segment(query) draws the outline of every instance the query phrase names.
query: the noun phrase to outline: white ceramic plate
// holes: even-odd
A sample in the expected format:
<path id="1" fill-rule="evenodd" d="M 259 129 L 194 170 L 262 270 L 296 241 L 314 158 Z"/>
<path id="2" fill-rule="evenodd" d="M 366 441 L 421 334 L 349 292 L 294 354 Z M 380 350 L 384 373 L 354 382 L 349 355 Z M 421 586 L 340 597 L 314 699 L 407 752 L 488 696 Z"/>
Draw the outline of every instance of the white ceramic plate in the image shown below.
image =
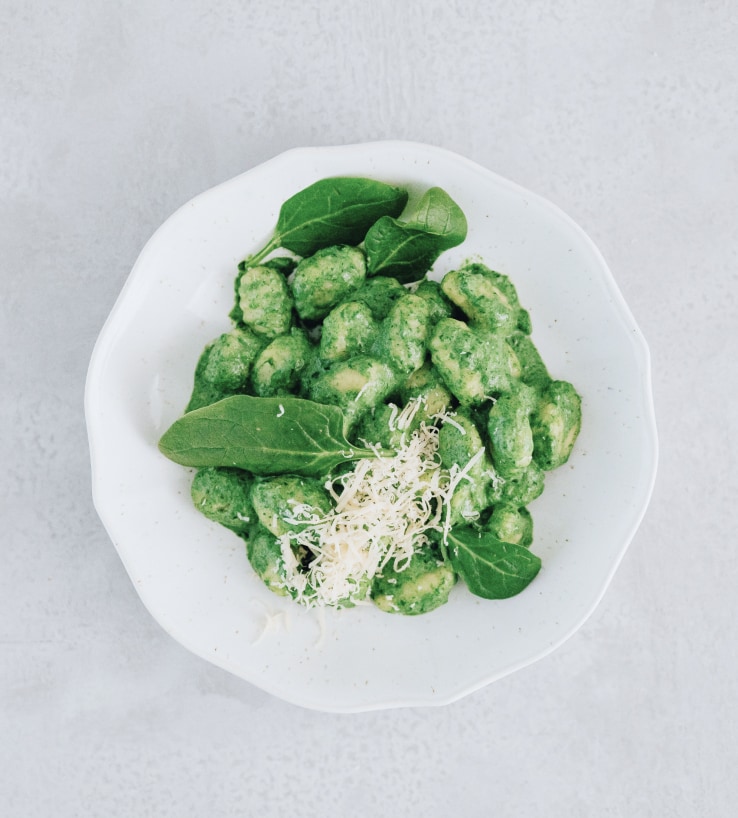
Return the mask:
<path id="1" fill-rule="evenodd" d="M 600 253 L 580 228 L 550 202 L 457 155 L 428 145 L 400 142 L 292 150 L 191 200 L 168 219 L 145 246 L 96 344 L 88 374 L 86 400 L 95 505 L 140 596 L 152 615 L 174 638 L 201 657 L 292 703 L 329 712 L 448 703 L 549 653 L 581 626 L 600 600 L 645 511 L 655 479 L 657 448 L 647 347 Z M 195 363 L 204 345 L 227 328 L 237 262 L 261 246 L 271 233 L 282 201 L 319 178 L 339 175 L 367 176 L 406 186 L 415 197 L 431 186 L 442 186 L 462 207 L 470 224 L 466 243 L 443 254 L 434 268 L 439 276 L 470 256 L 479 256 L 491 267 L 511 276 L 533 320 L 533 337 L 553 377 L 572 381 L 583 397 L 583 427 L 569 464 L 548 475 L 546 492 L 530 506 L 535 520 L 534 549 L 544 564 L 536 580 L 521 595 L 501 602 L 474 598 L 460 582 L 443 608 L 417 618 L 389 615 L 369 606 L 319 616 L 269 592 L 250 570 L 241 539 L 197 513 L 188 498 L 192 472 L 167 460 L 157 450 L 158 437 L 181 414 L 189 396 Z"/>

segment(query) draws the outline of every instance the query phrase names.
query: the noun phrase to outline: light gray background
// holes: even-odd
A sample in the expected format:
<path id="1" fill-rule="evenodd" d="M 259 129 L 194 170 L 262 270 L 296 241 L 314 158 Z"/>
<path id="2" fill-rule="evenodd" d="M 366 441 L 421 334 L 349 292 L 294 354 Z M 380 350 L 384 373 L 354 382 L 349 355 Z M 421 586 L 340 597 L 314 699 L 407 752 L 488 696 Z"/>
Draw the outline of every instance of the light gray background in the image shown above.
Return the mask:
<path id="1" fill-rule="evenodd" d="M 737 749 L 736 397 L 738 225 L 738 5 L 734 2 L 354 2 L 130 2 L 1 0 L 0 9 L 0 180 L 2 559 L 0 595 L 0 811 L 7 816 L 429 816 L 734 816 Z M 650 509 L 602 603 L 581 630 L 553 655 L 451 706 L 346 716 L 326 715 L 287 705 L 191 655 L 162 632 L 142 606 L 92 506 L 82 399 L 86 368 L 97 335 L 141 247 L 161 222 L 190 197 L 290 147 L 382 139 L 417 139 L 455 150 L 554 201 L 580 223 L 601 249 L 651 347 L 661 447 L 660 472 Z"/>

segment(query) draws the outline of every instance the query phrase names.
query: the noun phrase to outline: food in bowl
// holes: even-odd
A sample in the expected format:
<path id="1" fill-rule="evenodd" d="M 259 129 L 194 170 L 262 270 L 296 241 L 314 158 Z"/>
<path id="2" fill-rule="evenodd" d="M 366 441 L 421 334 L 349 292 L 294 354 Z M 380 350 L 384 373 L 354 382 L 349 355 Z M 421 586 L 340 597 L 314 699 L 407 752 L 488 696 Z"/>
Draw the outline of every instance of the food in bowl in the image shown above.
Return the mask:
<path id="1" fill-rule="evenodd" d="M 496 600 L 521 593 L 538 574 L 541 562 L 532 550 L 533 524 L 528 505 L 543 492 L 545 473 L 567 462 L 581 425 L 581 400 L 573 384 L 552 378 L 530 337 L 531 322 L 509 277 L 471 259 L 435 282 L 426 275 L 441 253 L 464 242 L 468 226 L 462 210 L 441 188 L 431 187 L 411 209 L 405 189 L 363 177 L 322 178 L 283 203 L 273 236 L 262 249 L 244 260 L 236 273 L 232 328 L 207 345 L 196 366 L 193 390 L 185 412 L 160 439 L 160 450 L 172 460 L 197 469 L 191 495 L 197 509 L 245 539 L 248 561 L 269 589 L 307 606 L 347 608 L 370 601 L 383 611 L 415 615 L 443 606 L 459 577 L 475 595 Z"/>

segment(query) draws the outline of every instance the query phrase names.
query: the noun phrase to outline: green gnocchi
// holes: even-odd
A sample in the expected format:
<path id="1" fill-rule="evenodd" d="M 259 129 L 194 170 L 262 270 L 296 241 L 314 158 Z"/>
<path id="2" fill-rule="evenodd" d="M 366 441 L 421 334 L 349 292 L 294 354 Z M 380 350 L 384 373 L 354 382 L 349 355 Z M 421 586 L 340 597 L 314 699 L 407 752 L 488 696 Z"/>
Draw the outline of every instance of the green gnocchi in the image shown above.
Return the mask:
<path id="1" fill-rule="evenodd" d="M 210 342 L 197 363 L 192 394 L 186 410 L 194 416 L 231 395 L 250 395 L 266 400 L 297 399 L 340 408 L 347 442 L 373 457 L 348 452 L 346 462 L 317 475 L 254 474 L 230 465 L 199 467 L 192 484 L 192 502 L 206 517 L 245 538 L 247 559 L 268 589 L 307 605 L 347 607 L 370 600 L 382 611 L 412 615 L 430 612 L 445 603 L 459 578 L 466 580 L 477 547 L 503 553 L 512 571 L 520 570 L 515 593 L 533 579 L 541 563 L 529 549 L 534 541 L 530 504 L 543 492 L 546 473 L 568 462 L 581 426 L 581 399 L 572 384 L 552 378 L 531 337 L 531 320 L 510 278 L 477 261 L 460 265 L 437 280 L 426 274 L 421 280 L 369 274 L 364 246 L 339 243 L 323 245 L 306 257 L 280 256 L 265 260 L 263 252 L 241 264 L 234 285 L 233 329 Z M 481 556 L 472 584 L 476 593 L 494 599 L 509 595 L 491 582 L 485 586 Z M 404 534 L 393 529 L 391 503 L 403 505 Z M 411 215 L 396 231 L 415 234 L 420 229 Z M 387 195 L 395 210 L 380 217 L 395 217 L 398 197 Z M 423 253 L 436 239 L 429 226 Z M 389 259 L 391 248 L 373 248 Z M 409 258 L 406 270 L 420 263 Z M 394 231 L 376 231 L 380 239 Z"/>

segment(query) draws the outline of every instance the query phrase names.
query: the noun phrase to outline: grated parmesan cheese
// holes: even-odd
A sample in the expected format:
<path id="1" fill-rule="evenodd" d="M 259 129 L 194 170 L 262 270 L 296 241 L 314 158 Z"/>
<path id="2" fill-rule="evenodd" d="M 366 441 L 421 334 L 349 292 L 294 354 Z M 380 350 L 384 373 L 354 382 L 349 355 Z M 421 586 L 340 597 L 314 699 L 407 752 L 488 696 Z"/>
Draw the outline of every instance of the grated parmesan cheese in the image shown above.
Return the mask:
<path id="1" fill-rule="evenodd" d="M 456 428 L 462 435 L 466 435 L 466 429 L 460 424 L 450 415 L 446 413 L 442 413 L 433 417 L 442 418 L 444 422 Z"/>
<path id="2" fill-rule="evenodd" d="M 442 532 L 445 542 L 450 528 L 450 500 L 456 488 L 483 455 L 481 448 L 462 469 L 455 465 L 449 470 L 442 468 L 438 454 L 438 427 L 422 423 L 407 437 L 393 457 L 382 456 L 378 447 L 372 445 L 377 457 L 360 460 L 352 472 L 325 484 L 336 506 L 322 518 L 309 506 L 294 503 L 285 522 L 300 526 L 299 530 L 287 532 L 279 538 L 285 566 L 286 586 L 297 601 L 308 607 L 360 604 L 365 598 L 372 579 L 390 560 L 396 572 L 403 571 L 416 551 L 428 543 L 428 531 Z M 391 417 L 398 430 L 407 430 L 422 402 L 416 399 Z M 312 555 L 308 570 L 304 570 L 297 555 L 301 551 Z M 447 415 L 442 415 L 443 422 L 453 422 Z"/>

